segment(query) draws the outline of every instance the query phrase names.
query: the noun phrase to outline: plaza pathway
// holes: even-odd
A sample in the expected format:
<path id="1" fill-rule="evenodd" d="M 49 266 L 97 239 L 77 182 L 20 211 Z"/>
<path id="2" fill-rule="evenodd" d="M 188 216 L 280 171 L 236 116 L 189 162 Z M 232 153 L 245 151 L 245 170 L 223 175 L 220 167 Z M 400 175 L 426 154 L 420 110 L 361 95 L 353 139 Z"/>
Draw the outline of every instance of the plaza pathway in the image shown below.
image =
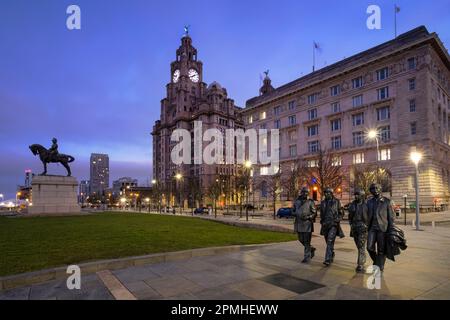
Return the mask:
<path id="1" fill-rule="evenodd" d="M 82 276 L 82 290 L 67 290 L 65 279 L 0 292 L 0 299 L 240 299 L 432 299 L 450 299 L 450 227 L 425 227 L 425 231 L 415 231 L 409 226 L 404 228 L 407 237 L 409 248 L 398 257 L 395 263 L 388 260 L 381 283 L 381 289 L 367 289 L 368 274 L 358 274 L 354 272 L 356 253 L 352 238 L 348 237 L 336 240 L 336 254 L 335 263 L 327 269 L 322 264 L 325 246 L 323 238 L 315 235 L 312 242 L 317 248 L 316 256 L 310 264 L 301 264 L 302 250 L 298 242 L 292 242 L 270 245 L 255 249 L 238 252 L 193 258 L 179 261 L 154 264 Z M 348 225 L 344 225 L 344 232 L 348 235 Z M 281 222 L 288 227 L 288 222 Z"/>

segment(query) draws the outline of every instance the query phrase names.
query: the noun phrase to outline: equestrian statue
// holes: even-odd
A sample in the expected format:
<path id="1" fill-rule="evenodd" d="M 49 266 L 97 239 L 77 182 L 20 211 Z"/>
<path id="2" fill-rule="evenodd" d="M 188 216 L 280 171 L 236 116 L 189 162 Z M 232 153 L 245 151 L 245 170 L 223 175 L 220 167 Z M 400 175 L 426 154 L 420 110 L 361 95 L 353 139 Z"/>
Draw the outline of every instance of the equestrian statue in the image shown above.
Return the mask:
<path id="1" fill-rule="evenodd" d="M 47 163 L 60 163 L 66 168 L 67 172 L 67 176 L 71 176 L 71 170 L 68 164 L 74 161 L 76 159 L 69 155 L 64 154 L 60 154 L 58 151 L 57 139 L 53 137 L 52 142 L 52 146 L 48 150 L 40 144 L 34 144 L 29 147 L 31 151 L 34 155 L 39 155 L 41 161 L 42 161 L 44 168 L 44 172 L 40 175 L 47 175 Z"/>

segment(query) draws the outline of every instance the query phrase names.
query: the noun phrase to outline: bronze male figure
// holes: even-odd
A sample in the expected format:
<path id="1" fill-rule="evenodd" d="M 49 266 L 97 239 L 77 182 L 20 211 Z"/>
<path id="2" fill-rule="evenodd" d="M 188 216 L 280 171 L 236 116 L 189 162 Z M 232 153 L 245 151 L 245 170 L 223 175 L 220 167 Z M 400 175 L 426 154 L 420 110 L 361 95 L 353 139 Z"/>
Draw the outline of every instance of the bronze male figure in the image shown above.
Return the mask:
<path id="1" fill-rule="evenodd" d="M 375 183 L 371 185 L 369 190 L 373 197 L 367 201 L 368 213 L 368 232 L 367 249 L 374 265 L 377 265 L 383 272 L 385 264 L 387 244 L 389 232 L 394 228 L 394 214 L 390 200 L 381 194 L 381 186 Z"/>
<path id="2" fill-rule="evenodd" d="M 324 193 L 325 199 L 321 202 L 320 209 L 320 216 L 321 230 L 320 234 L 324 236 L 327 245 L 324 264 L 325 266 L 329 266 L 334 260 L 335 253 L 334 252 L 334 245 L 337 234 L 341 238 L 345 236 L 341 228 L 340 223 L 343 217 L 343 209 L 339 200 L 333 196 L 333 192 L 331 188 L 325 188 Z"/>
<path id="3" fill-rule="evenodd" d="M 294 203 L 293 210 L 293 215 L 295 216 L 294 227 L 294 231 L 297 233 L 299 242 L 304 246 L 304 257 L 301 263 L 307 263 L 314 257 L 315 249 L 311 244 L 312 233 L 314 230 L 314 222 L 317 215 L 317 212 L 314 201 L 312 199 L 308 199 L 309 189 L 304 186 L 301 190 L 300 194 Z"/>
<path id="4" fill-rule="evenodd" d="M 365 198 L 365 193 L 363 190 L 357 189 L 354 193 L 355 200 L 350 204 L 348 209 L 349 213 L 349 222 L 351 229 L 350 236 L 353 237 L 356 246 L 358 250 L 358 256 L 357 263 L 356 272 L 364 272 L 364 265 L 366 261 L 366 252 L 365 254 L 367 237 L 368 227 L 368 211 L 367 204 Z"/>

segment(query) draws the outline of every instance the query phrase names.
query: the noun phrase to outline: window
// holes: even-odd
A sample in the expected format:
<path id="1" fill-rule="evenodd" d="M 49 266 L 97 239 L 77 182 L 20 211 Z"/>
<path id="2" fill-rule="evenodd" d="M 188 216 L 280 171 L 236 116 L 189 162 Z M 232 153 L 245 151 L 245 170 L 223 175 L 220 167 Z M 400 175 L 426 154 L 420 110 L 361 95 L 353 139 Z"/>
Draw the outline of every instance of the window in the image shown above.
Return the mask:
<path id="1" fill-rule="evenodd" d="M 280 129 L 281 127 L 281 122 L 278 118 L 278 120 L 275 120 L 274 123 L 274 128 L 276 129 Z"/>
<path id="2" fill-rule="evenodd" d="M 389 98 L 389 87 L 382 87 L 384 88 L 377 89 L 377 99 L 380 100 L 386 99 Z"/>
<path id="3" fill-rule="evenodd" d="M 382 107 L 377 109 L 377 119 L 378 121 L 382 121 L 385 120 L 390 119 L 390 107 L 388 106 L 384 107 Z"/>
<path id="4" fill-rule="evenodd" d="M 409 106 L 410 112 L 416 112 L 416 104 L 415 99 L 411 99 L 413 100 L 409 100 Z"/>
<path id="5" fill-rule="evenodd" d="M 336 103 L 332 103 L 331 106 L 331 112 L 334 113 L 340 112 L 340 103 L 338 102 L 334 102 Z"/>
<path id="6" fill-rule="evenodd" d="M 385 127 L 381 127 L 379 131 L 380 137 L 383 142 L 388 142 L 390 139 L 390 126 L 383 126 Z"/>
<path id="7" fill-rule="evenodd" d="M 354 107 L 358 107 L 362 105 L 363 103 L 363 96 L 361 95 L 357 95 L 359 96 L 354 96 L 352 99 L 353 108 Z"/>
<path id="8" fill-rule="evenodd" d="M 359 77 L 352 79 L 352 88 L 354 89 L 362 87 L 362 83 L 363 79 L 361 75 L 360 77 Z"/>
<path id="9" fill-rule="evenodd" d="M 341 120 L 340 118 L 338 119 L 334 119 L 330 121 L 331 130 L 332 132 L 341 130 Z"/>
<path id="10" fill-rule="evenodd" d="M 416 62 L 415 58 L 410 58 L 407 60 L 408 64 L 408 70 L 412 70 L 416 68 Z"/>
<path id="11" fill-rule="evenodd" d="M 253 123 L 253 117 L 251 114 L 248 118 L 248 123 L 251 124 Z"/>
<path id="12" fill-rule="evenodd" d="M 316 159 L 314 160 L 308 160 L 307 163 L 307 167 L 311 168 L 318 167 L 318 160 Z"/>
<path id="13" fill-rule="evenodd" d="M 332 166 L 341 166 L 342 164 L 342 157 L 340 156 L 335 156 L 332 160 Z"/>
<path id="14" fill-rule="evenodd" d="M 309 126 L 308 129 L 308 137 L 314 136 L 318 135 L 319 126 L 317 125 L 312 125 L 314 126 Z"/>
<path id="15" fill-rule="evenodd" d="M 416 86 L 415 78 L 411 78 L 413 79 L 409 79 L 408 82 L 409 86 L 409 90 L 411 91 L 415 90 Z"/>
<path id="16" fill-rule="evenodd" d="M 291 110 L 295 109 L 295 100 L 291 101 L 288 103 L 288 109 Z"/>
<path id="17" fill-rule="evenodd" d="M 260 168 L 260 175 L 268 175 L 269 167 L 265 166 L 261 167 Z"/>
<path id="18" fill-rule="evenodd" d="M 364 153 L 355 153 L 357 154 L 353 154 L 353 163 L 356 164 L 360 164 L 364 163 Z"/>
<path id="19" fill-rule="evenodd" d="M 410 122 L 410 127 L 411 135 L 416 135 L 417 131 L 417 124 L 416 122 L 412 122 L 411 124 Z"/>
<path id="20" fill-rule="evenodd" d="M 274 115 L 279 115 L 281 112 L 281 106 L 278 106 L 274 107 Z"/>
<path id="21" fill-rule="evenodd" d="M 388 78 L 388 69 L 386 66 L 385 68 L 378 70 L 377 70 L 376 74 L 377 72 L 377 81 L 383 80 Z"/>
<path id="22" fill-rule="evenodd" d="M 297 140 L 297 132 L 296 130 L 293 130 L 289 131 L 289 139 L 290 141 L 294 141 Z"/>
<path id="23" fill-rule="evenodd" d="M 342 145 L 341 138 L 341 136 L 335 136 L 337 137 L 332 137 L 331 140 L 331 148 L 335 150 L 341 149 Z"/>
<path id="24" fill-rule="evenodd" d="M 312 120 L 317 118 L 317 109 L 310 109 L 312 110 L 308 110 L 308 120 Z"/>
<path id="25" fill-rule="evenodd" d="M 296 145 L 293 145 L 289 146 L 289 154 L 292 158 L 293 157 L 297 156 L 297 147 Z"/>
<path id="26" fill-rule="evenodd" d="M 312 142 L 308 142 L 308 152 L 310 153 L 314 153 L 319 151 L 319 141 L 310 141 Z"/>
<path id="27" fill-rule="evenodd" d="M 315 94 L 308 95 L 308 104 L 313 104 L 317 101 L 319 94 L 317 93 L 313 93 Z"/>
<path id="28" fill-rule="evenodd" d="M 361 130 L 360 132 L 354 132 L 353 135 L 353 145 L 356 146 L 360 146 L 364 145 L 364 134 Z"/>
<path id="29" fill-rule="evenodd" d="M 391 158 L 390 156 L 391 152 L 390 148 L 383 148 L 385 149 L 380 149 L 378 153 L 378 161 L 383 161 L 390 160 Z"/>
<path id="30" fill-rule="evenodd" d="M 290 116 L 289 115 L 288 122 L 289 120 L 289 125 L 295 125 L 296 123 L 296 116 L 294 115 Z"/>
<path id="31" fill-rule="evenodd" d="M 353 126 L 359 126 L 364 124 L 364 113 L 360 113 L 352 115 L 352 118 Z"/>
<path id="32" fill-rule="evenodd" d="M 331 96 L 335 96 L 339 95 L 341 90 L 340 85 L 337 85 L 333 86 L 330 88 Z"/>
<path id="33" fill-rule="evenodd" d="M 260 120 L 262 120 L 266 119 L 266 111 L 264 111 L 260 113 Z"/>

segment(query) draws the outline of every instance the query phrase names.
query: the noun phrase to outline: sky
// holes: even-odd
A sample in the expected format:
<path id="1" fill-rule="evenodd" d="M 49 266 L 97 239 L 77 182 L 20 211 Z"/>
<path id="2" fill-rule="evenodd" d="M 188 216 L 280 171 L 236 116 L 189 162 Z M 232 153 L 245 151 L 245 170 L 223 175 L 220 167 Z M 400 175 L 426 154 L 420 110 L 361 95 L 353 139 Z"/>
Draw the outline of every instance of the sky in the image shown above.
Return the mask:
<path id="1" fill-rule="evenodd" d="M 126 175 L 137 179 L 143 186 L 151 179 L 152 151 L 150 131 L 160 114 L 160 101 L 165 97 L 165 86 L 170 80 L 170 64 L 175 58 L 175 50 L 179 47 L 184 25 L 190 25 L 190 33 L 203 65 L 203 80 L 207 83 L 217 81 L 227 88 L 228 94 L 238 106 L 245 106 L 245 101 L 258 94 L 261 73 L 269 68 L 273 86 L 277 87 L 311 72 L 313 40 L 320 44 L 321 51 L 316 58 L 317 69 L 394 38 L 394 3 L 401 7 L 397 17 L 398 33 L 402 33 L 420 25 L 425 25 L 429 31 L 438 33 L 445 46 L 450 48 L 450 0 L 417 1 L 413 0 L 380 1 L 350 0 L 343 1 L 323 0 L 308 1 L 298 0 L 228 0 L 219 1 L 197 0 L 184 1 L 164 0 L 0 0 L 0 194 L 13 198 L 17 185 L 24 183 L 24 169 L 31 169 L 36 173 L 42 172 L 42 165 L 27 147 L 35 142 L 50 148 L 52 137 L 58 138 L 60 152 L 74 156 L 73 175 L 79 180 L 89 179 L 89 158 L 91 153 L 108 153 L 110 160 L 110 181 Z M 81 30 L 68 30 L 66 26 L 67 6 L 77 4 L 81 10 Z M 368 5 L 379 5 L 381 12 L 381 30 L 369 30 L 366 25 Z M 62 165 L 49 164 L 49 174 L 65 174 Z"/>

